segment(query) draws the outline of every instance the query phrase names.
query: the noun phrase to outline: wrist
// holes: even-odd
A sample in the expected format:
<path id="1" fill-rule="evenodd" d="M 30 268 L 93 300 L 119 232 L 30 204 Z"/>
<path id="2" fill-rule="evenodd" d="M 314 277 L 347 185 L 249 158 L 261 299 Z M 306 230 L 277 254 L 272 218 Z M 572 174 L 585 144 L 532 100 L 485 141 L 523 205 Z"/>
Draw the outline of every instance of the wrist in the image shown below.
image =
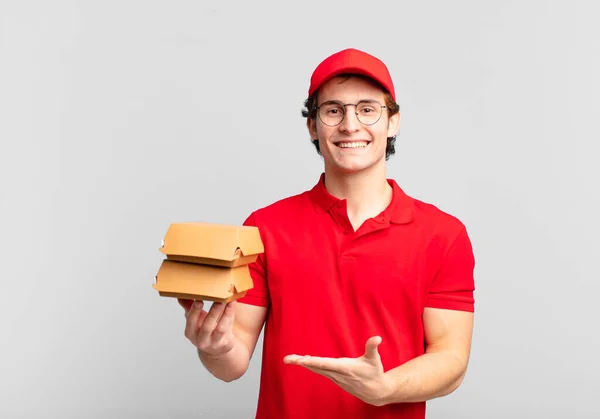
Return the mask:
<path id="1" fill-rule="evenodd" d="M 248 354 L 243 345 L 239 340 L 235 339 L 232 348 L 225 353 L 217 354 L 206 353 L 197 348 L 197 352 L 199 356 L 200 361 L 211 374 L 223 381 L 228 382 L 238 379 L 246 372 L 249 364 L 249 359 Z"/>
<path id="2" fill-rule="evenodd" d="M 399 402 L 397 394 L 397 381 L 391 376 L 389 372 L 385 372 L 382 376 L 380 383 L 379 399 L 375 401 L 379 407 L 385 405 Z"/>

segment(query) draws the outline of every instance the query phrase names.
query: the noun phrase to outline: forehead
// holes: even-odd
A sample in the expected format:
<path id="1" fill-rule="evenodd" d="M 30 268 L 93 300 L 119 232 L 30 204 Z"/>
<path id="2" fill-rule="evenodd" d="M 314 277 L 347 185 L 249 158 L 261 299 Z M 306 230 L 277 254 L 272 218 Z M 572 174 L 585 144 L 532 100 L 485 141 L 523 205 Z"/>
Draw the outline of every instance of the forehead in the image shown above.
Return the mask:
<path id="1" fill-rule="evenodd" d="M 350 76 L 340 76 L 332 78 L 322 85 L 319 91 L 319 101 L 334 100 L 340 100 L 346 102 L 358 101 L 364 99 L 373 99 L 384 102 L 384 90 L 374 81 L 364 77 L 352 75 Z"/>

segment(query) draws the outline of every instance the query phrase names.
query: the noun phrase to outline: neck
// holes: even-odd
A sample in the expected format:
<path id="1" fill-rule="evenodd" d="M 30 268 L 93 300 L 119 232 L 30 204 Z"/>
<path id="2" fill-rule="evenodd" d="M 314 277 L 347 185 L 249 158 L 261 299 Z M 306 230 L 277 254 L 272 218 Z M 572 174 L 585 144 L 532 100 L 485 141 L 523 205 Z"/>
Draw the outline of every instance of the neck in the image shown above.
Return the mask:
<path id="1" fill-rule="evenodd" d="M 325 169 L 325 186 L 329 193 L 340 199 L 345 199 L 347 202 L 348 217 L 356 229 L 367 219 L 378 215 L 390 204 L 392 197 L 392 188 L 388 183 L 386 177 L 385 166 L 382 165 L 371 170 L 357 173 L 341 173 Z"/>

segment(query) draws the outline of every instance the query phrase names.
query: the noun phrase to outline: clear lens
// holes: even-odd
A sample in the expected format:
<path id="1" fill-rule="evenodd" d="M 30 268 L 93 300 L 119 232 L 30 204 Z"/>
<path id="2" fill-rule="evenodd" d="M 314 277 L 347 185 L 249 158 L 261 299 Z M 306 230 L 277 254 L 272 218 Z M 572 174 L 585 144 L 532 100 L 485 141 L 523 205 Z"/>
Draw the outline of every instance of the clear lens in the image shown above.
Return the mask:
<path id="1" fill-rule="evenodd" d="M 360 122 L 365 125 L 371 125 L 375 123 L 380 119 L 382 112 L 382 107 L 378 102 L 370 101 L 362 101 L 355 105 L 350 104 L 344 105 L 338 102 L 324 102 L 319 108 L 319 117 L 324 124 L 330 126 L 335 126 L 341 123 L 344 118 L 346 110 L 346 106 L 355 106 L 355 113 L 359 121 Z"/>

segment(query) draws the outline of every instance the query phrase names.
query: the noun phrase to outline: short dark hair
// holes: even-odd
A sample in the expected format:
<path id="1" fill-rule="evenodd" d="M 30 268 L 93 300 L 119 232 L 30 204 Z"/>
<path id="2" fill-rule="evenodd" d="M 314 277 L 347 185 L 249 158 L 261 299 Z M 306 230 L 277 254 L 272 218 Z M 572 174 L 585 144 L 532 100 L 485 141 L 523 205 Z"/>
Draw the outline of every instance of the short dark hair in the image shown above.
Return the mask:
<path id="1" fill-rule="evenodd" d="M 351 77 L 357 77 L 368 81 L 375 84 L 384 90 L 384 99 L 389 118 L 399 112 L 400 108 L 393 98 L 392 95 L 381 86 L 371 79 L 365 76 L 354 74 L 342 74 L 338 77 L 345 77 L 347 81 Z M 316 119 L 316 108 L 318 101 L 318 90 L 304 101 L 304 107 L 302 110 L 302 116 L 306 118 Z M 395 155 L 395 149 L 396 135 L 387 138 L 386 155 L 385 157 L 387 161 L 391 155 Z M 311 140 L 316 149 L 317 153 L 321 156 L 321 153 L 318 140 Z"/>

